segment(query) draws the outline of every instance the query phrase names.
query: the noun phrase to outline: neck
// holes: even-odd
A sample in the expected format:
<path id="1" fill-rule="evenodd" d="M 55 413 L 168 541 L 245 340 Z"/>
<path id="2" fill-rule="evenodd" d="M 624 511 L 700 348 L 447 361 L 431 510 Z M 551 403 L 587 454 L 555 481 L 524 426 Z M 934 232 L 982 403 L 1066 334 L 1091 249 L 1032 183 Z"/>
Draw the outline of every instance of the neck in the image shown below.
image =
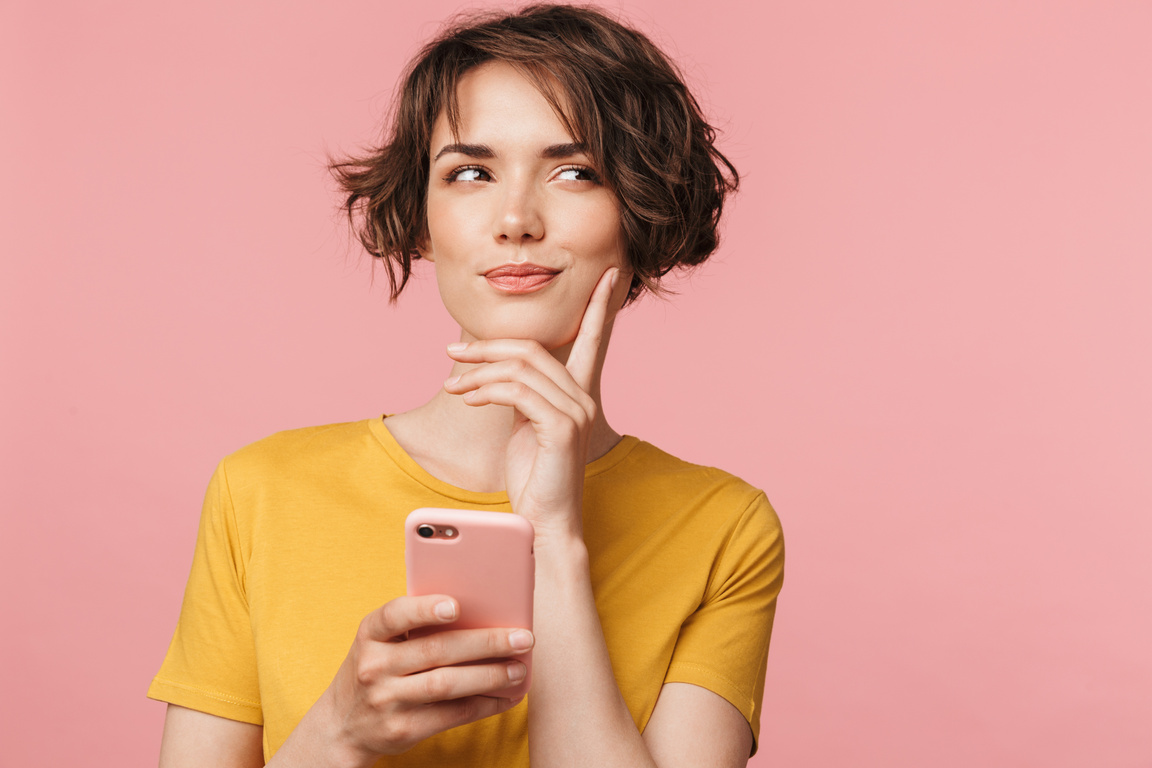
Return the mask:
<path id="1" fill-rule="evenodd" d="M 469 406 L 458 396 L 439 389 L 426 403 L 410 411 L 387 418 L 387 427 L 400 445 L 418 464 L 432 475 L 453 485 L 475 491 L 495 491 L 504 489 L 505 454 L 516 422 L 514 408 L 495 405 Z M 598 407 L 585 462 L 590 462 L 606 454 L 622 438 L 609 424 L 603 413 L 600 384 L 605 355 L 602 350 L 590 394 Z M 460 375 L 474 366 L 456 362 L 446 378 Z M 550 351 L 562 363 L 567 361 L 570 345 Z M 610 328 L 606 328 L 601 350 L 606 349 Z"/>

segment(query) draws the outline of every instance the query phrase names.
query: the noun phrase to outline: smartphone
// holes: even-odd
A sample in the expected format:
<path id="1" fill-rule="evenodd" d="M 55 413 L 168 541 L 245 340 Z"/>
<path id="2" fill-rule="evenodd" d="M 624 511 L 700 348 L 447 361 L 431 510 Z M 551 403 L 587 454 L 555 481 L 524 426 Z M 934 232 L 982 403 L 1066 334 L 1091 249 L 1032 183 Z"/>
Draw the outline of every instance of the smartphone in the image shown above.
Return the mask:
<path id="1" fill-rule="evenodd" d="M 455 598 L 459 605 L 459 616 L 453 623 L 411 630 L 409 636 L 414 637 L 451 629 L 502 627 L 532 629 L 534 579 L 533 528 L 527 520 L 513 513 L 439 508 L 420 508 L 407 515 L 405 526 L 405 558 L 408 596 L 443 594 Z M 527 665 L 524 681 L 490 695 L 514 699 L 527 692 L 531 681 L 531 651 L 513 657 Z M 469 663 L 488 663 L 496 660 L 488 659 Z"/>

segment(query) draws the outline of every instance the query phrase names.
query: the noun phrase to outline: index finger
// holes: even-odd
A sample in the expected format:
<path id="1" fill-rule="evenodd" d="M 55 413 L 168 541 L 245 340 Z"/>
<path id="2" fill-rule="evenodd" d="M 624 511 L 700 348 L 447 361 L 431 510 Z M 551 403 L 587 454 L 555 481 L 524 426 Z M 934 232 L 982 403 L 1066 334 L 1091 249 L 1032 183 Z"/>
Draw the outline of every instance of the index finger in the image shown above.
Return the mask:
<path id="1" fill-rule="evenodd" d="M 359 632 L 360 637 L 379 642 L 385 642 L 403 638 L 408 631 L 419 627 L 441 625 L 451 622 L 457 618 L 459 611 L 456 601 L 450 597 L 443 595 L 426 595 L 424 596 L 403 596 L 395 598 L 367 615 L 361 622 Z"/>
<path id="2" fill-rule="evenodd" d="M 578 333 L 570 352 L 566 366 L 572 376 L 584 391 L 590 391 L 602 342 L 610 302 L 621 272 L 620 268 L 610 267 L 601 277 L 593 291 L 582 319 Z"/>

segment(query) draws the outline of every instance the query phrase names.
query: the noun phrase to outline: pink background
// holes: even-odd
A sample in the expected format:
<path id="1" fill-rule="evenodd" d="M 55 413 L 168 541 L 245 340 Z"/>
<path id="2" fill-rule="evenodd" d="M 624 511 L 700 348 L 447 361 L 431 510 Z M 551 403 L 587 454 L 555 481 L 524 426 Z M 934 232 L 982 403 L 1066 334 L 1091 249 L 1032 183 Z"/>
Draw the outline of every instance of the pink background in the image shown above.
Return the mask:
<path id="1" fill-rule="evenodd" d="M 632 0 L 623 11 L 677 56 L 724 132 L 723 147 L 746 175 L 720 254 L 669 303 L 647 300 L 622 318 L 608 365 L 606 409 L 617 427 L 691 460 L 722 466 L 765 488 L 785 521 L 790 560 L 769 670 L 759 767 L 1152 766 L 1152 353 L 1152 3 L 1097 0 L 697 3 Z M 415 406 L 442 381 L 454 329 L 424 276 L 394 310 L 343 233 L 323 157 L 371 139 L 402 63 L 458 3 L 5 2 L 0 8 L 3 464 L 1 763 L 18 766 L 153 764 L 164 707 L 143 697 L 175 623 L 206 481 L 220 456 L 278 429 L 365 417 Z"/>

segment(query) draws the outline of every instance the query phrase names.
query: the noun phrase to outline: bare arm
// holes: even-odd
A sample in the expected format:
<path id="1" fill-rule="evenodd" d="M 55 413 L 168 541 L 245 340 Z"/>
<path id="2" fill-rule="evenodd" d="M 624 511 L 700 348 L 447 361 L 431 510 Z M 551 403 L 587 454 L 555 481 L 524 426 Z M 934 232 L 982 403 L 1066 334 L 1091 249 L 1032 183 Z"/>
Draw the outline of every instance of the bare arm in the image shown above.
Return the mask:
<path id="1" fill-rule="evenodd" d="M 694 685 L 673 683 L 665 685 L 642 739 L 654 761 L 660 768 L 745 766 L 752 742 L 750 729 L 738 710 L 718 695 Z M 264 765 L 262 750 L 262 727 L 169 704 L 165 721 L 159 764 L 160 768 L 201 768 L 206 765 L 223 768 L 256 768 Z"/>
<path id="2" fill-rule="evenodd" d="M 643 738 L 657 764 L 662 768 L 710 768 L 745 766 L 752 747 L 752 734 L 750 726 L 736 707 L 719 695 L 699 686 L 683 683 L 667 683 L 663 687 L 655 709 L 644 731 Z"/>
<path id="3" fill-rule="evenodd" d="M 752 740 L 748 724 L 729 702 L 700 687 L 683 684 L 665 684 L 644 737 L 639 733 L 616 684 L 592 590 L 582 530 L 583 478 L 589 431 L 597 407 L 588 394 L 614 279 L 606 273 L 594 294 L 566 368 L 534 341 L 486 340 L 450 349 L 450 355 L 465 362 L 485 363 L 444 385 L 471 405 L 497 404 L 515 407 L 522 421 L 508 448 L 508 487 L 513 509 L 530 520 L 536 529 L 535 674 L 529 705 L 529 740 L 533 768 L 587 765 L 670 768 L 701 765 L 728 768 L 745 767 Z M 397 598 L 366 618 L 348 655 L 332 683 L 269 763 L 270 768 L 369 766 L 381 755 L 400 753 L 432 734 L 506 710 L 517 702 L 485 696 L 523 678 L 523 666 L 513 659 L 527 647 L 513 647 L 511 630 L 457 630 L 397 643 L 412 628 L 451 621 L 457 609 L 453 600 L 448 615 L 433 612 L 439 597 Z M 166 729 L 162 768 L 198 765 L 261 765 L 261 729 L 197 713 L 176 716 L 171 737 Z M 509 661 L 468 667 L 449 666 L 463 661 L 504 657 Z"/>
<path id="4" fill-rule="evenodd" d="M 624 767 L 698 765 L 737 767 L 747 765 L 752 733 L 743 717 L 725 700 L 697 686 L 665 686 L 655 712 L 652 734 L 641 737 L 616 683 L 593 596 L 582 522 L 584 469 L 592 427 L 598 416 L 598 405 L 588 393 L 593 392 L 618 271 L 607 270 L 594 290 L 566 363 L 558 362 L 538 342 L 521 340 L 486 340 L 451 346 L 448 354 L 455 360 L 479 365 L 445 384 L 445 389 L 473 406 L 498 405 L 516 408 L 518 422 L 506 453 L 506 480 L 512 508 L 534 525 L 536 563 L 534 681 L 528 701 L 530 754 L 533 768 L 572 766 Z"/>
<path id="5" fill-rule="evenodd" d="M 557 566 L 564 559 L 537 543 L 538 572 L 535 629 L 538 640 L 534 654 L 535 680 L 529 702 L 531 756 L 534 768 L 557 766 L 657 766 L 661 768 L 742 768 L 747 763 L 752 743 L 751 729 L 741 713 L 724 698 L 701 687 L 688 684 L 665 684 L 642 738 L 616 685 L 585 565 Z M 580 549 L 572 559 L 579 563 Z"/>
<path id="6" fill-rule="evenodd" d="M 453 727 L 505 711 L 519 702 L 489 695 L 523 679 L 525 666 L 514 658 L 531 647 L 531 637 L 520 643 L 523 632 L 512 629 L 481 629 L 451 630 L 400 642 L 412 628 L 448 623 L 456 618 L 459 609 L 455 600 L 442 595 L 396 598 L 365 617 L 350 650 L 328 689 L 313 705 L 267 765 L 279 768 L 357 768 L 374 764 L 381 755 L 402 753 L 423 739 Z M 244 768 L 263 765 L 262 728 L 170 705 L 161 748 L 160 768 L 199 768 L 209 766 Z M 499 662 L 461 666 L 460 662 L 502 658 Z"/>
<path id="7" fill-rule="evenodd" d="M 218 766 L 222 768 L 257 768 L 264 765 L 261 726 L 235 721 L 175 705 L 168 704 L 161 746 L 159 764 L 160 768 L 202 768 L 206 766 Z"/>

